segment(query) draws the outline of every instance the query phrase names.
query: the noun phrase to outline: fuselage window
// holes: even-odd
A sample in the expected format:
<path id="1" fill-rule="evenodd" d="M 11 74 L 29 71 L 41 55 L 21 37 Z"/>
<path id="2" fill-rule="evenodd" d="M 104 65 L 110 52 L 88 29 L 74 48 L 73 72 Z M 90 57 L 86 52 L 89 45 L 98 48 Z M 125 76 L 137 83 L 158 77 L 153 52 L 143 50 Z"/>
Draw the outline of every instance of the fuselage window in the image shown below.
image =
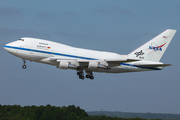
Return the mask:
<path id="1" fill-rule="evenodd" d="M 19 39 L 20 41 L 24 41 L 24 39 Z"/>

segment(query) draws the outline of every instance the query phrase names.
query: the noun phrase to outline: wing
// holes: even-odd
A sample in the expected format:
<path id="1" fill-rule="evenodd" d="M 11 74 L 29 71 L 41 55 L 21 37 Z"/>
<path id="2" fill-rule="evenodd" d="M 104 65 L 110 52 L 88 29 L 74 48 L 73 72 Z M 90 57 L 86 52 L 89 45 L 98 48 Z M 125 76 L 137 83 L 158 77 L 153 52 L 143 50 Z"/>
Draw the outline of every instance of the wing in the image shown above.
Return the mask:
<path id="1" fill-rule="evenodd" d="M 64 59 L 52 57 L 52 58 L 49 59 L 52 61 L 60 62 L 59 63 L 59 68 L 63 68 L 61 69 L 66 68 L 64 69 L 73 68 L 86 68 L 84 67 L 92 69 L 99 68 L 106 69 L 110 69 L 110 67 L 119 66 L 120 66 L 121 63 L 131 62 L 135 61 L 139 61 L 139 59 L 114 59 L 98 60 L 94 60 L 78 59 Z"/>

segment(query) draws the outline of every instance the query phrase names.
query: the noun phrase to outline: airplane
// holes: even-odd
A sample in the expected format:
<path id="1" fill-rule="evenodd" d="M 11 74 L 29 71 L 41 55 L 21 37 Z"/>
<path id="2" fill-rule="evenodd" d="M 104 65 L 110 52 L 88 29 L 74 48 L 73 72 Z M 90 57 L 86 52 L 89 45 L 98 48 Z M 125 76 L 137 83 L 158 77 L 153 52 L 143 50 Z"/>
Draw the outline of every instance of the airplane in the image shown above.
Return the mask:
<path id="1" fill-rule="evenodd" d="M 78 75 L 80 79 L 88 78 L 92 80 L 94 79 L 93 72 L 115 73 L 138 72 L 143 71 L 162 70 L 164 67 L 172 65 L 170 64 L 164 64 L 161 62 L 159 62 L 164 53 L 176 32 L 177 31 L 172 29 L 168 29 L 143 45 L 138 48 L 127 55 L 121 55 L 117 53 L 102 51 L 91 50 L 79 48 L 74 47 L 54 42 L 46 40 L 34 38 L 24 37 L 14 42 L 9 43 L 4 45 L 4 49 L 8 52 L 17 57 L 22 58 L 23 62 L 22 68 L 26 70 L 26 60 L 47 64 L 55 66 L 58 68 L 67 70 L 68 69 L 76 70 Z M 84 71 L 86 72 L 86 76 L 84 78 Z"/>

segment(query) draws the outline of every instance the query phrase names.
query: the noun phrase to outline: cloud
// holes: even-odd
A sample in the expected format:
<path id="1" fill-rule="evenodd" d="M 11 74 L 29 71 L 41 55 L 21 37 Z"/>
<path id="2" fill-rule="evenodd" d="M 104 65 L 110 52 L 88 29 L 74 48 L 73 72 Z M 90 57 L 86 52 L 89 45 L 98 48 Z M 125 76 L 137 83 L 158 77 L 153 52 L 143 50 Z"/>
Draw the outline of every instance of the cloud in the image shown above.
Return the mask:
<path id="1" fill-rule="evenodd" d="M 4 8 L 0 7 L 0 16 L 7 17 L 12 17 L 19 16 L 23 15 L 22 10 L 21 10 L 17 8 L 12 7 L 8 7 Z"/>

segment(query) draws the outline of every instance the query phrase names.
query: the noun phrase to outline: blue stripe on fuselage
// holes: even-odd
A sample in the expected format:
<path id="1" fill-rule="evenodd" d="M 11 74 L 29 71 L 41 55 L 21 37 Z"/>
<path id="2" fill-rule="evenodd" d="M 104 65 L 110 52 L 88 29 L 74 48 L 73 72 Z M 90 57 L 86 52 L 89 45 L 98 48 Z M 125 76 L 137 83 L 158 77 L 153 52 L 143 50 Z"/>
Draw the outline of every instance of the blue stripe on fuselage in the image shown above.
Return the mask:
<path id="1" fill-rule="evenodd" d="M 45 51 L 38 50 L 25 48 L 18 47 L 8 46 L 4 45 L 6 46 L 3 47 L 10 48 L 21 50 L 29 51 L 42 53 L 49 54 L 57 55 L 62 56 L 74 58 L 84 59 L 89 60 L 99 60 L 94 58 L 84 57 L 78 56 L 65 54 L 59 53 L 57 53 Z"/>
<path id="2" fill-rule="evenodd" d="M 49 54 L 57 55 L 62 56 L 74 58 L 76 58 L 88 60 L 97 60 L 99 59 L 84 57 L 78 56 L 65 54 L 59 53 L 50 52 L 38 50 L 25 48 L 18 47 L 8 46 L 4 45 L 6 46 L 3 47 L 10 48 L 21 50 L 29 51 L 42 53 Z M 157 70 L 161 70 L 162 69 L 151 67 L 142 67 L 131 64 L 124 63 L 120 63 L 120 65 L 128 66 L 140 68 L 145 69 Z"/>

